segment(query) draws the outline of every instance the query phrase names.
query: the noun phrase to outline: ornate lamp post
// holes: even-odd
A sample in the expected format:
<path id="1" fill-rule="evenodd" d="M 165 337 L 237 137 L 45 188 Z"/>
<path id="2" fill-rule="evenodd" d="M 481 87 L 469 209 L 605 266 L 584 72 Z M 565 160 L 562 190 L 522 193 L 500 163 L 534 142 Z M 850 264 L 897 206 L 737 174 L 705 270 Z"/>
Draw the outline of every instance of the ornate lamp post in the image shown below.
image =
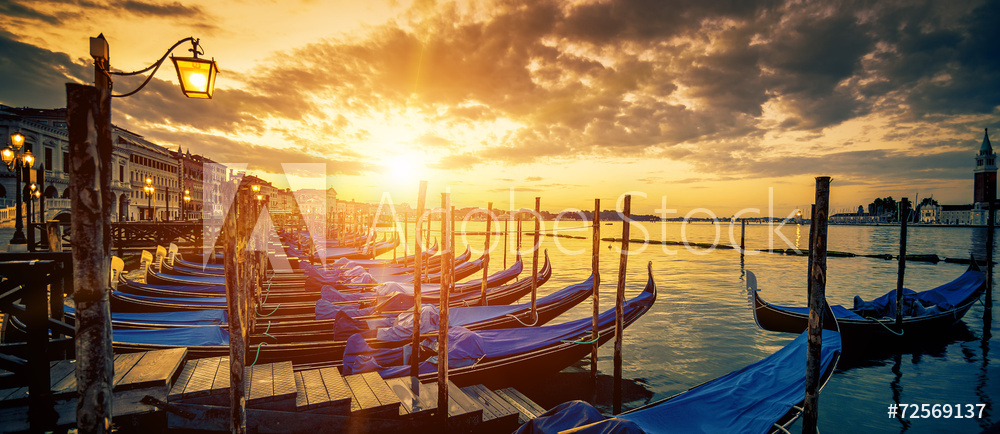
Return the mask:
<path id="1" fill-rule="evenodd" d="M 39 216 L 38 222 L 43 223 L 44 223 L 44 217 L 42 208 L 43 207 L 39 206 L 38 211 L 38 218 Z M 37 189 L 34 193 L 34 197 L 39 200 L 38 201 L 41 206 L 41 191 Z"/>
<path id="2" fill-rule="evenodd" d="M 32 182 L 29 186 L 29 191 L 27 200 L 28 202 L 27 218 L 27 222 L 29 226 L 33 223 L 35 207 L 34 200 L 35 199 L 38 187 L 37 184 Z M 29 229 L 30 232 L 30 226 Z"/>
<path id="3" fill-rule="evenodd" d="M 182 212 L 183 214 L 183 218 L 186 222 L 187 218 L 186 213 L 188 207 L 191 200 L 190 193 L 190 191 L 185 189 L 183 198 L 184 204 Z"/>
<path id="4" fill-rule="evenodd" d="M 152 184 L 152 179 L 147 177 L 145 180 L 146 185 L 144 187 L 144 191 L 148 198 L 149 218 L 150 221 L 153 221 L 155 216 L 154 209 L 152 203 L 152 197 L 155 192 L 155 188 Z"/>
<path id="5" fill-rule="evenodd" d="M 24 136 L 19 132 L 10 135 L 11 146 L 0 151 L 3 162 L 7 165 L 8 169 L 14 172 L 15 176 L 15 198 L 16 202 L 15 207 L 16 218 L 15 225 L 15 232 L 9 244 L 14 251 L 26 249 L 27 240 L 23 231 L 22 208 L 22 203 L 20 183 L 24 175 L 25 167 L 29 170 L 33 166 L 34 158 L 29 150 L 21 152 L 24 142 Z"/>

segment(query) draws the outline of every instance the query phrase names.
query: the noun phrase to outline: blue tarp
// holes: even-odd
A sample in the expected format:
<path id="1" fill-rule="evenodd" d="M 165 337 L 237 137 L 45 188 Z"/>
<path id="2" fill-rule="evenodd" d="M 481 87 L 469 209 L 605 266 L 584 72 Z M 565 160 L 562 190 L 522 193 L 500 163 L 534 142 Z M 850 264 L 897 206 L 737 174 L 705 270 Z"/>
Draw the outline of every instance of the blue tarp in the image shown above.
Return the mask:
<path id="1" fill-rule="evenodd" d="M 836 319 L 856 319 L 860 320 L 864 319 L 850 310 L 840 305 L 830 305 L 831 309 Z M 808 315 L 809 311 L 808 307 L 773 306 L 776 308 L 805 315 Z"/>
<path id="2" fill-rule="evenodd" d="M 160 329 L 120 330 L 113 330 L 112 335 L 114 342 L 141 344 L 150 344 L 174 346 L 225 346 L 229 344 L 228 333 L 222 326 L 196 326 L 194 327 L 184 327 Z"/>
<path id="3" fill-rule="evenodd" d="M 580 432 L 589 434 L 614 432 L 685 433 L 768 432 L 776 422 L 804 398 L 806 365 L 807 332 L 803 332 L 789 344 L 763 360 L 703 384 L 674 397 L 631 412 L 623 413 L 605 423 L 597 423 Z M 559 411 L 551 410 L 545 419 L 531 425 L 522 426 L 518 433 L 553 433 L 596 422 L 588 403 L 568 405 Z M 841 349 L 840 333 L 824 329 L 821 356 L 822 370 L 827 369 Z"/>
<path id="4" fill-rule="evenodd" d="M 217 306 L 223 308 L 227 307 L 226 296 L 216 297 L 191 297 L 187 298 L 175 297 L 163 297 L 149 296 L 116 291 L 115 295 L 122 298 L 138 300 L 150 302 L 187 305 L 204 306 Z"/>
<path id="5" fill-rule="evenodd" d="M 910 289 L 903 288 L 903 316 L 916 316 L 929 315 L 952 309 L 972 295 L 986 280 L 985 274 L 977 270 L 968 270 L 956 279 L 933 289 L 917 293 Z M 859 297 L 855 297 L 853 307 L 857 310 L 863 310 L 868 315 L 876 318 L 881 317 L 894 317 L 896 313 L 896 291 L 892 290 L 870 302 L 865 302 Z"/>
<path id="6" fill-rule="evenodd" d="M 578 432 L 589 434 L 640 434 L 644 431 L 633 422 L 616 418 L 607 419 L 593 406 L 583 401 L 576 400 L 563 403 L 547 411 L 540 416 L 525 423 L 514 434 L 554 434 L 572 428 L 602 422 Z"/>
<path id="7" fill-rule="evenodd" d="M 111 312 L 112 321 L 118 321 L 148 324 L 204 325 L 215 325 L 228 323 L 227 311 L 221 309 L 213 310 L 199 310 L 191 311 L 140 313 Z M 64 311 L 71 314 L 76 311 L 70 306 L 64 306 Z"/>
<path id="8" fill-rule="evenodd" d="M 210 285 L 206 286 L 186 285 L 161 285 L 129 281 L 125 284 L 129 287 L 139 290 L 145 289 L 166 292 L 176 292 L 181 295 L 186 292 L 191 293 L 214 294 L 225 295 L 225 285 Z M 127 288 L 121 288 L 120 291 L 129 292 Z"/>
<path id="9" fill-rule="evenodd" d="M 150 269 L 149 273 L 164 280 L 186 283 L 192 285 L 225 285 L 225 276 L 192 276 L 157 273 L 151 270 Z"/>
<path id="10" fill-rule="evenodd" d="M 471 358 L 477 360 L 483 357 L 497 358 L 524 353 L 555 344 L 565 340 L 575 340 L 591 330 L 592 318 L 581 319 L 556 325 L 537 327 L 484 330 L 475 332 L 459 327 L 453 327 L 449 332 L 449 365 L 459 366 L 465 360 Z M 375 351 L 361 336 L 353 336 L 348 340 L 343 360 L 344 375 L 377 370 L 384 379 L 405 375 L 409 368 L 404 359 L 404 348 L 386 348 Z M 624 309 L 626 316 L 633 315 L 637 312 L 646 310 L 656 297 L 653 293 L 644 291 L 636 297 L 625 302 Z M 609 327 L 615 321 L 615 310 L 611 309 L 599 315 L 599 328 Z M 420 363 L 420 373 L 433 372 L 436 368 L 432 360 Z M 430 339 L 431 345 L 436 347 L 435 339 Z"/>

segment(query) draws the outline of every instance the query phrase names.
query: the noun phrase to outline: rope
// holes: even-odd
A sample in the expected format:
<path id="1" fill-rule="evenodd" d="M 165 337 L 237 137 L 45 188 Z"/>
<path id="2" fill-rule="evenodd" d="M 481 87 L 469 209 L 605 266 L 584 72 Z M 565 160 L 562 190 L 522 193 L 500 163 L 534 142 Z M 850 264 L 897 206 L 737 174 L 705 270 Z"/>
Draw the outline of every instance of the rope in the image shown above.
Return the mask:
<path id="1" fill-rule="evenodd" d="M 267 317 L 273 314 L 280 308 L 281 304 L 282 303 L 278 303 L 272 312 L 267 314 L 263 314 L 259 312 L 259 310 L 258 308 L 257 314 L 261 317 Z"/>
<path id="2" fill-rule="evenodd" d="M 882 326 L 888 330 L 891 333 L 897 336 L 902 336 L 904 333 L 903 329 L 898 332 L 896 332 L 880 321 L 876 319 L 869 317 L 864 317 L 864 318 L 872 321 Z"/>
<path id="3" fill-rule="evenodd" d="M 598 342 L 599 340 L 599 336 L 598 338 L 588 341 L 579 341 L 565 340 L 559 341 L 562 343 L 578 344 L 585 345 L 591 345 Z"/>
<path id="4" fill-rule="evenodd" d="M 508 316 L 514 319 L 523 326 L 528 327 L 532 327 L 536 325 L 538 321 L 538 315 L 535 315 L 534 321 L 530 324 L 528 324 L 522 321 L 516 316 L 513 314 L 509 314 L 505 315 Z"/>
<path id="5" fill-rule="evenodd" d="M 258 344 L 258 345 L 255 357 L 253 363 L 249 366 L 254 367 L 258 360 L 261 348 L 263 346 L 267 345 L 266 342 L 262 342 Z"/>
<path id="6" fill-rule="evenodd" d="M 266 330 L 262 333 L 263 335 L 271 338 L 277 340 L 277 338 L 272 335 L 271 336 L 268 332 L 271 326 L 271 321 L 268 321 Z"/>

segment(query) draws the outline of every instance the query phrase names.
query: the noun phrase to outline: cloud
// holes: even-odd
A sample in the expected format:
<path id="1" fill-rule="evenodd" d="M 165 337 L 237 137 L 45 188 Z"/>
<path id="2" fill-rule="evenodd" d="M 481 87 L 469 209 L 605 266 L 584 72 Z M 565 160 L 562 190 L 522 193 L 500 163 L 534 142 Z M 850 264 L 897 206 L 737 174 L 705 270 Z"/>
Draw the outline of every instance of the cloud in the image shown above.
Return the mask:
<path id="1" fill-rule="evenodd" d="M 46 50 L 14 40 L 14 36 L 0 30 L 0 78 L 0 103 L 16 107 L 53 108 L 66 107 L 65 84 L 69 82 L 86 83 L 93 81 L 93 70 L 82 64 L 74 62 L 67 55 Z"/>

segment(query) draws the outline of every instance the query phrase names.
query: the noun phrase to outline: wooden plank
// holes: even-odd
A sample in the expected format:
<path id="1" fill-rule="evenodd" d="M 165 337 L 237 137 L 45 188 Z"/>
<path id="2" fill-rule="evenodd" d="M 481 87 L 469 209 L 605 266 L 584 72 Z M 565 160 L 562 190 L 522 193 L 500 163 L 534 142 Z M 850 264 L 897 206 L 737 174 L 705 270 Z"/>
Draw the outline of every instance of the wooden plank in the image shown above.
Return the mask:
<path id="1" fill-rule="evenodd" d="M 112 388 L 116 387 L 124 377 L 135 365 L 135 364 L 145 356 L 146 352 L 137 352 L 135 353 L 115 354 L 114 367 L 114 377 L 112 381 Z"/>
<path id="2" fill-rule="evenodd" d="M 50 389 L 54 387 L 59 382 L 66 378 L 68 376 L 75 376 L 75 371 L 76 365 L 75 360 L 60 360 L 58 361 L 53 361 L 51 365 L 50 384 Z"/>
<path id="3" fill-rule="evenodd" d="M 16 387 L 18 388 L 5 389 L 0 392 L 0 396 L 3 396 L 0 399 L 0 407 L 4 407 L 8 402 L 15 401 L 19 399 L 27 399 L 27 387 Z"/>
<path id="4" fill-rule="evenodd" d="M 76 382 L 76 376 L 74 371 L 74 375 L 67 375 L 61 380 L 53 386 L 52 385 L 51 391 L 53 395 L 58 395 L 56 394 L 75 392 L 77 383 Z"/>
<path id="5" fill-rule="evenodd" d="M 231 367 L 228 356 L 221 357 L 219 368 L 213 381 L 212 389 L 220 391 L 219 393 L 225 393 L 231 385 L 230 376 L 230 371 Z"/>
<path id="6" fill-rule="evenodd" d="M 326 403 L 330 402 L 330 397 L 325 387 L 319 370 L 307 370 L 294 373 L 299 378 L 303 387 L 299 392 L 299 396 L 297 396 L 297 406 L 302 410 L 306 410 L 318 408 Z M 299 405 L 300 399 L 305 404 Z"/>
<path id="7" fill-rule="evenodd" d="M 202 359 L 195 369 L 185 389 L 182 397 L 185 399 L 208 395 L 210 394 L 218 371 L 221 363 L 221 358 L 211 358 L 209 359 Z"/>
<path id="8" fill-rule="evenodd" d="M 400 405 L 400 398 L 393 392 L 377 372 L 369 372 L 361 374 L 375 396 L 382 405 Z"/>
<path id="9" fill-rule="evenodd" d="M 301 411 L 306 410 L 309 405 L 308 397 L 305 385 L 300 372 L 295 372 L 294 375 L 295 383 L 297 392 L 295 406 L 296 404 L 296 410 Z"/>
<path id="10" fill-rule="evenodd" d="M 449 398 L 449 416 L 470 413 L 479 413 L 481 421 L 483 411 L 483 407 L 474 400 L 470 398 L 456 385 L 452 381 L 447 382 Z"/>
<path id="11" fill-rule="evenodd" d="M 273 387 L 273 392 L 276 397 L 288 397 L 296 394 L 296 387 L 294 379 L 294 373 L 292 363 L 288 361 L 287 361 L 272 364 L 272 375 L 274 380 Z"/>
<path id="12" fill-rule="evenodd" d="M 177 379 L 173 385 L 168 396 L 169 401 L 182 398 L 184 391 L 194 372 L 198 364 L 202 361 L 208 359 L 197 359 L 186 362 Z"/>
<path id="13" fill-rule="evenodd" d="M 544 413 L 545 409 L 539 406 L 535 403 L 513 388 L 507 388 L 494 391 L 496 394 L 516 408 L 523 415 L 519 419 L 520 423 L 524 423 Z"/>
<path id="14" fill-rule="evenodd" d="M 400 400 L 401 406 L 400 414 L 408 414 L 412 417 L 418 417 L 431 414 L 436 410 L 436 400 L 426 393 L 420 393 L 419 385 L 416 391 L 413 390 L 413 377 L 401 377 L 384 380 L 388 386 Z"/>
<path id="15" fill-rule="evenodd" d="M 187 354 L 187 349 L 182 347 L 148 352 L 117 385 L 129 389 L 157 385 L 168 385 Z"/>
<path id="16" fill-rule="evenodd" d="M 252 379 L 247 390 L 247 402 L 263 400 L 273 397 L 273 376 L 271 363 L 262 365 L 255 365 L 246 371 L 252 371 Z"/>
<path id="17" fill-rule="evenodd" d="M 338 370 L 335 368 L 322 368 L 319 371 L 329 397 L 335 402 L 347 400 L 351 400 L 351 406 L 353 409 L 353 394 Z"/>
<path id="18" fill-rule="evenodd" d="M 368 410 L 379 407 L 380 403 L 365 380 L 361 375 L 349 375 L 344 377 L 345 380 L 353 394 L 354 398 L 352 405 L 352 412 Z"/>
<path id="19" fill-rule="evenodd" d="M 481 384 L 462 388 L 472 399 L 476 399 L 484 408 L 482 428 L 490 430 L 492 432 L 511 432 L 517 429 L 520 424 L 519 420 L 521 416 L 520 412 L 514 407 L 498 396 L 491 390 Z M 487 409 L 491 413 L 491 417 L 487 419 Z"/>

